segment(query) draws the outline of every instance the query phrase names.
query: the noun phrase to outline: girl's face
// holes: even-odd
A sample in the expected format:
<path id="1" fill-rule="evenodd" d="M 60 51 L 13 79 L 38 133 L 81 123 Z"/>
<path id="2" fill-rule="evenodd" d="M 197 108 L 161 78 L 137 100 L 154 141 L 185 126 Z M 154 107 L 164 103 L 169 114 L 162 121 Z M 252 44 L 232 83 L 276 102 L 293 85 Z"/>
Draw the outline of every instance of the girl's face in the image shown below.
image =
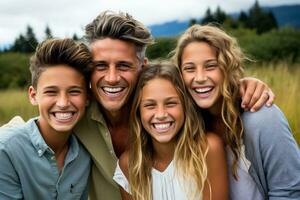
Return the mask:
<path id="1" fill-rule="evenodd" d="M 184 48 L 183 53 L 181 59 L 182 63 L 181 68 L 182 75 L 189 92 L 198 106 L 204 109 L 208 109 L 211 113 L 216 114 L 220 113 L 221 97 L 221 89 L 223 82 L 224 78 L 221 70 L 218 65 L 216 54 L 216 52 L 210 45 L 205 42 L 192 42 Z"/>
<path id="2" fill-rule="evenodd" d="M 171 143 L 175 141 L 175 137 L 181 128 L 184 122 L 184 115 L 183 106 L 181 102 L 180 98 L 175 88 L 172 83 L 168 80 L 160 78 L 154 78 L 146 83 L 141 92 L 140 112 L 142 124 L 145 129 L 150 135 L 152 139 L 154 145 L 160 143 Z"/>

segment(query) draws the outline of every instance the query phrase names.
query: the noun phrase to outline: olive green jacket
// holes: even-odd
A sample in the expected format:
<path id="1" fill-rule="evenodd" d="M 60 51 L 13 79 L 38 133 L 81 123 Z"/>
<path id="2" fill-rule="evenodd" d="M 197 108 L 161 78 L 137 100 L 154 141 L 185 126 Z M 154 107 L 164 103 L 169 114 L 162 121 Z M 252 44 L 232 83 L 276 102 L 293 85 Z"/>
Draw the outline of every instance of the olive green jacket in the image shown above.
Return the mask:
<path id="1" fill-rule="evenodd" d="M 116 157 L 112 143 L 111 137 L 102 114 L 101 115 L 100 109 L 96 101 L 92 101 L 90 105 L 87 109 L 85 115 L 76 126 L 74 129 L 75 134 L 91 155 L 94 163 L 92 167 L 90 181 L 89 200 L 121 200 L 119 189 L 118 185 L 113 181 L 113 177 L 118 158 Z"/>

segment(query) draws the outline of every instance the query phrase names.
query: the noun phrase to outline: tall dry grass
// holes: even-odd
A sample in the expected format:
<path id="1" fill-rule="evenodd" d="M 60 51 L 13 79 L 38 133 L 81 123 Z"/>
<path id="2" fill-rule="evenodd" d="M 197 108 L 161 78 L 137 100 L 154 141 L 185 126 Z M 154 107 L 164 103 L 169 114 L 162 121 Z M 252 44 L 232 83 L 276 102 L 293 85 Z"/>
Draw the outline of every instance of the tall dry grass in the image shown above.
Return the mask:
<path id="1" fill-rule="evenodd" d="M 275 104 L 279 106 L 286 116 L 290 125 L 292 131 L 299 145 L 300 145 L 300 107 L 298 104 L 300 97 L 300 64 L 289 65 L 286 63 L 282 63 L 278 64 L 267 64 L 260 66 L 251 66 L 246 69 L 246 76 L 253 76 L 258 78 L 262 80 L 268 84 L 272 89 L 276 96 Z"/>
<path id="2" fill-rule="evenodd" d="M 13 116 L 19 115 L 24 119 L 26 120 L 34 116 L 37 116 L 37 108 L 33 106 L 30 104 L 26 90 L 21 90 L 11 89 L 9 90 L 4 90 L 0 91 L 0 125 L 1 125 L 8 122 Z"/>

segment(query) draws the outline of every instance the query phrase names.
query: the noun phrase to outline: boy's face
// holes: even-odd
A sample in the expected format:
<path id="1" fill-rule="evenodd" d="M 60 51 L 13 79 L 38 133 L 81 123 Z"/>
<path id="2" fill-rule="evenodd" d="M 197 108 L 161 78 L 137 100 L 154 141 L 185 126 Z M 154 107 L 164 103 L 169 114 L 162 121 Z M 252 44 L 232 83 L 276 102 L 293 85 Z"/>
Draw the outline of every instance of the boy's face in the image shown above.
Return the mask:
<path id="1" fill-rule="evenodd" d="M 120 111 L 126 104 L 135 87 L 138 76 L 138 72 L 142 69 L 141 68 L 142 63 L 138 60 L 135 47 L 133 43 L 128 42 L 116 39 L 105 38 L 105 39 L 96 40 L 91 46 L 93 59 L 95 66 L 91 79 L 91 87 L 94 95 L 99 103 L 101 104 L 105 111 L 111 113 Z"/>
<path id="2" fill-rule="evenodd" d="M 34 105 L 38 105 L 40 115 L 38 121 L 42 134 L 46 134 L 52 132 L 58 132 L 69 133 L 83 115 L 87 104 L 87 94 L 85 81 L 83 75 L 74 69 L 66 65 L 57 65 L 47 68 L 42 72 L 38 80 L 36 88 L 30 87 L 29 92 L 31 103 Z"/>

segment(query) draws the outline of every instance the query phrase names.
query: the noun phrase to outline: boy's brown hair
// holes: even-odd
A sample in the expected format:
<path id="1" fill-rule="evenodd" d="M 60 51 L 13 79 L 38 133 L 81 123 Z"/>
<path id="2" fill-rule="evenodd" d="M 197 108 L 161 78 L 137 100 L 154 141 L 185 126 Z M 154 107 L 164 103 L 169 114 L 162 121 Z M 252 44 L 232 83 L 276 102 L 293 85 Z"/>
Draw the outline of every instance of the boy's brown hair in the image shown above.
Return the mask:
<path id="1" fill-rule="evenodd" d="M 87 47 L 82 43 L 77 43 L 71 39 L 67 38 L 65 39 L 48 39 L 39 44 L 36 49 L 35 53 L 30 59 L 31 84 L 35 88 L 37 87 L 37 83 L 40 76 L 43 71 L 49 67 L 56 65 L 64 64 L 69 66 L 73 68 L 79 72 L 85 77 L 86 83 L 88 83 L 89 78 L 92 67 L 92 58 L 90 53 Z"/>

